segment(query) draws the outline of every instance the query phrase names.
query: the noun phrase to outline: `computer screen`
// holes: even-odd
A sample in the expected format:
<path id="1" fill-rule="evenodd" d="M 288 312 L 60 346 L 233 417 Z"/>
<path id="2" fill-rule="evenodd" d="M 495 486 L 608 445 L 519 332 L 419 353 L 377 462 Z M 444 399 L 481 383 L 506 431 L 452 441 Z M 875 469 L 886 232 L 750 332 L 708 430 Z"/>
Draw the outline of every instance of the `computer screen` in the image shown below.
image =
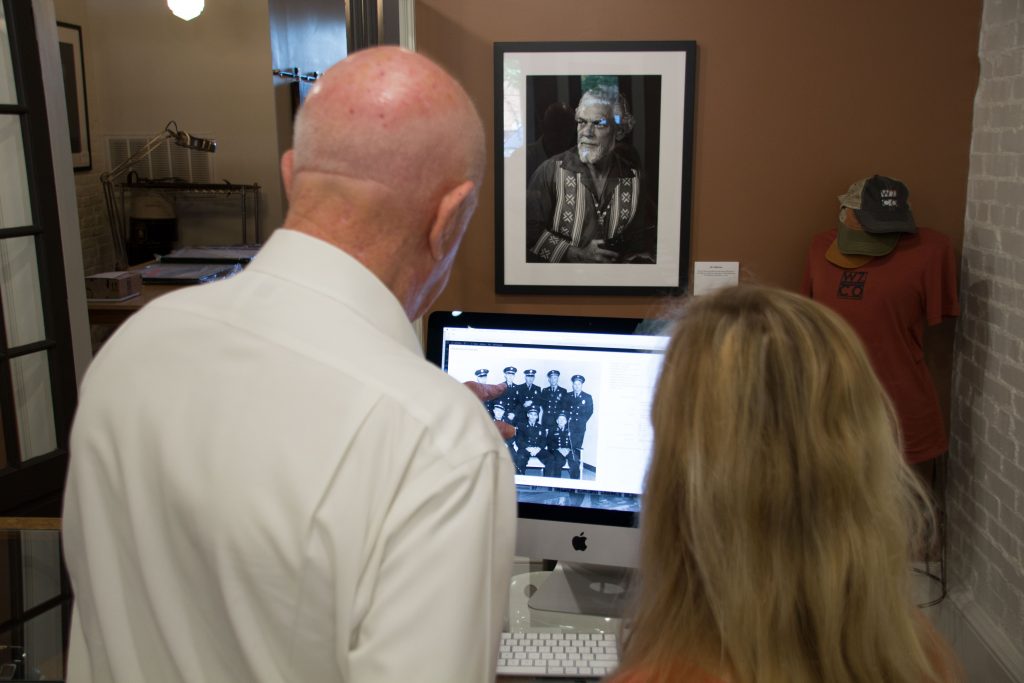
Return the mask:
<path id="1" fill-rule="evenodd" d="M 517 554 L 533 558 L 632 568 L 638 563 L 639 535 L 637 526 L 642 491 L 653 440 L 650 419 L 651 402 L 668 337 L 644 333 L 642 319 L 455 312 L 433 312 L 427 324 L 427 357 L 459 381 L 478 381 L 489 384 L 509 383 L 504 395 L 485 406 L 494 418 L 514 425 L 518 434 L 506 444 L 517 471 L 515 478 L 519 514 Z"/>

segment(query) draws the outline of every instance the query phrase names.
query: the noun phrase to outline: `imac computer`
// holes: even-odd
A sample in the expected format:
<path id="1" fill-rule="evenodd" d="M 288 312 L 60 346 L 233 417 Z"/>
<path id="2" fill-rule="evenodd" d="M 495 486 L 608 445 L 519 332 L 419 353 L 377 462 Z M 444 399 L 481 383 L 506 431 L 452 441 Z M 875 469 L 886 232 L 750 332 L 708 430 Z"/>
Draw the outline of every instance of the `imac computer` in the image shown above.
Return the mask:
<path id="1" fill-rule="evenodd" d="M 531 608 L 618 616 L 625 602 L 632 572 L 639 560 L 639 519 L 641 496 L 653 441 L 650 419 L 651 400 L 669 337 L 644 331 L 648 327 L 658 328 L 639 319 L 443 311 L 431 314 L 427 329 L 427 358 L 458 380 L 496 384 L 512 381 L 504 396 L 487 406 L 493 417 L 515 425 L 519 438 L 508 441 L 509 456 L 518 464 L 515 479 L 518 500 L 517 555 L 559 562 L 550 578 L 530 600 Z"/>

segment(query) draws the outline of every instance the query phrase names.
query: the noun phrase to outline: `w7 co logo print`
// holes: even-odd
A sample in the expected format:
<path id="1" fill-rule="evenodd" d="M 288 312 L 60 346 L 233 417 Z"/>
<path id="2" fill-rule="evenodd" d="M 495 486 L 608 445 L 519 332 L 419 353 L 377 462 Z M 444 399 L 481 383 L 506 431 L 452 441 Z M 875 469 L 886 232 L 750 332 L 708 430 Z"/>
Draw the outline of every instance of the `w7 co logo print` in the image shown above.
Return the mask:
<path id="1" fill-rule="evenodd" d="M 838 287 L 837 295 L 838 299 L 859 300 L 863 299 L 867 276 L 867 272 L 863 271 L 846 271 L 842 273 Z"/>

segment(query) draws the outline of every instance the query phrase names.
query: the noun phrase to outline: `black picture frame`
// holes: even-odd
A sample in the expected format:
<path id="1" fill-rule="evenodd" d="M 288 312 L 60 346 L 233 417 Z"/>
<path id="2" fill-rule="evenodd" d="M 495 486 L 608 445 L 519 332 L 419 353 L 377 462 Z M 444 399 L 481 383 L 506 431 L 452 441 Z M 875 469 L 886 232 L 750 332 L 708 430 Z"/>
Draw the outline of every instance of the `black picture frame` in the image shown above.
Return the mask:
<path id="1" fill-rule="evenodd" d="M 688 282 L 697 47 L 696 41 L 502 42 L 494 43 L 495 178 L 496 292 L 515 294 L 667 295 L 684 291 Z M 609 157 L 614 157 L 616 179 L 597 200 L 594 181 L 583 178 L 587 167 L 577 152 L 577 107 L 583 93 L 598 87 L 625 99 L 635 125 L 622 127 Z M 569 262 L 568 246 L 583 246 L 589 232 L 619 255 L 615 263 Z"/>
<path id="2" fill-rule="evenodd" d="M 82 30 L 80 26 L 57 21 L 59 49 L 67 108 L 73 167 L 77 173 L 92 170 L 92 161 L 83 53 Z"/>

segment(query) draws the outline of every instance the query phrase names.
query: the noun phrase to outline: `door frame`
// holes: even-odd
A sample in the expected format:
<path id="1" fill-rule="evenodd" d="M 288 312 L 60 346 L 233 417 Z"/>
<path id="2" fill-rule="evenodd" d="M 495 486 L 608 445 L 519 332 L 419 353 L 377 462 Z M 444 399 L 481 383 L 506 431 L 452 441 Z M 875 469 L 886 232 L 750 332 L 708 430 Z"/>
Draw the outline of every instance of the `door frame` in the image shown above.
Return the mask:
<path id="1" fill-rule="evenodd" d="M 47 353 L 56 444 L 54 451 L 22 464 L 16 436 L 13 393 L 5 396 L 4 430 L 9 461 L 16 464 L 2 474 L 3 513 L 24 516 L 59 516 L 68 460 L 68 438 L 80 380 L 91 357 L 75 185 L 53 5 L 50 0 L 3 0 L 18 98 L 16 105 L 4 105 L 5 114 L 20 115 L 32 218 L 24 233 L 34 234 L 45 337 L 37 346 Z M 0 371 L 4 387 L 13 387 L 6 353 Z M 20 346 L 17 353 L 24 354 L 31 344 Z M 18 228 L 3 230 L 7 238 Z"/>

